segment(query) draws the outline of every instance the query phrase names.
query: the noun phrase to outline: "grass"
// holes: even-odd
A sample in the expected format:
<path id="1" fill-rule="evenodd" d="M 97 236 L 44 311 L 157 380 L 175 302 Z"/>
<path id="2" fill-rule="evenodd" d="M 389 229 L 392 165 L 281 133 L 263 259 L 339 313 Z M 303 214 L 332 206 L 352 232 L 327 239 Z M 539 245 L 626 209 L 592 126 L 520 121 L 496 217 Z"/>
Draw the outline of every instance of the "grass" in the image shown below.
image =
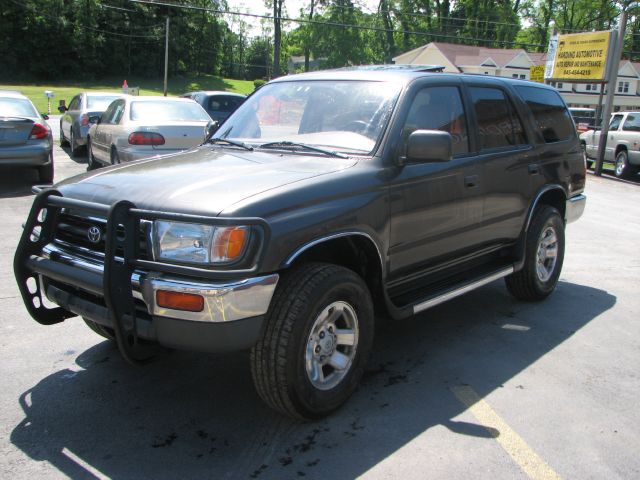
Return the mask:
<path id="1" fill-rule="evenodd" d="M 46 82 L 22 84 L 0 84 L 0 89 L 17 90 L 28 96 L 42 114 L 47 112 L 47 99 L 44 94 L 44 90 L 52 90 L 55 95 L 51 102 L 52 113 L 57 114 L 57 107 L 60 99 L 64 99 L 68 105 L 73 96 L 82 91 L 96 91 L 121 92 L 124 78 L 111 78 L 106 80 L 78 82 L 74 81 Z M 168 79 L 168 95 L 176 95 L 195 90 L 221 90 L 239 93 L 248 94 L 255 89 L 252 81 L 225 79 L 210 75 L 194 76 L 176 77 Z M 163 95 L 163 80 L 135 78 L 127 78 L 128 87 L 140 87 L 140 95 Z"/>

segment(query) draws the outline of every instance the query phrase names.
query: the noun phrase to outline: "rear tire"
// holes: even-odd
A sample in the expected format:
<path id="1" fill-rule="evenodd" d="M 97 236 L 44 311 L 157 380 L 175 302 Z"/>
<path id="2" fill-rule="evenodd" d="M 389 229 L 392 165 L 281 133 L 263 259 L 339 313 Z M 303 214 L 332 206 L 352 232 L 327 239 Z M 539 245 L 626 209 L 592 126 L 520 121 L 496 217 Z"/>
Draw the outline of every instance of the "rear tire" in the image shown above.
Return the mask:
<path id="1" fill-rule="evenodd" d="M 110 156 L 112 165 L 117 165 L 121 163 L 117 150 L 116 151 L 115 147 L 112 147 Z"/>
<path id="2" fill-rule="evenodd" d="M 638 168 L 628 163 L 628 153 L 626 150 L 622 150 L 616 155 L 615 166 L 615 176 L 619 178 L 626 179 L 630 178 L 638 172 Z"/>
<path id="3" fill-rule="evenodd" d="M 373 305 L 368 288 L 359 275 L 348 269 L 331 264 L 311 263 L 299 266 L 282 276 L 266 316 L 264 330 L 260 339 L 253 348 L 250 356 L 253 381 L 259 396 L 272 408 L 286 415 L 299 419 L 312 419 L 324 416 L 341 406 L 355 390 L 362 376 L 373 340 L 374 330 L 374 318 Z"/>
<path id="4" fill-rule="evenodd" d="M 54 168 L 53 151 L 50 154 L 50 160 L 49 164 L 41 166 L 37 168 L 38 173 L 39 181 L 46 183 L 52 183 L 54 178 Z"/>
<path id="5" fill-rule="evenodd" d="M 544 204 L 536 210 L 527 235 L 525 250 L 525 260 L 523 269 L 510 275 L 505 278 L 506 285 L 510 293 L 518 299 L 528 301 L 539 301 L 551 294 L 555 288 L 562 268 L 565 246 L 564 223 L 559 212 L 556 208 Z"/>
<path id="6" fill-rule="evenodd" d="M 115 332 L 111 328 L 105 327 L 91 320 L 85 319 L 87 318 L 82 317 L 87 326 L 94 332 L 99 335 L 111 341 L 115 341 Z"/>

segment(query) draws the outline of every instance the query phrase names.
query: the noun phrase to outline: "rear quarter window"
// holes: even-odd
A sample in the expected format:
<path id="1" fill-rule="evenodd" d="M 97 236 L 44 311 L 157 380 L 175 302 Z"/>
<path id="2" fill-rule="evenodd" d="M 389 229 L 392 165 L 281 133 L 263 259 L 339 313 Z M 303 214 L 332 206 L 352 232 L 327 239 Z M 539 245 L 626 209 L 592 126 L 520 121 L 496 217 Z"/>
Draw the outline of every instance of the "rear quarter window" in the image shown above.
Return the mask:
<path id="1" fill-rule="evenodd" d="M 536 125 L 540 131 L 546 143 L 551 143 L 563 141 L 575 138 L 575 126 L 571 116 L 560 96 L 557 92 L 550 90 L 536 87 L 524 86 L 515 86 L 516 89 L 532 112 L 535 119 Z"/>

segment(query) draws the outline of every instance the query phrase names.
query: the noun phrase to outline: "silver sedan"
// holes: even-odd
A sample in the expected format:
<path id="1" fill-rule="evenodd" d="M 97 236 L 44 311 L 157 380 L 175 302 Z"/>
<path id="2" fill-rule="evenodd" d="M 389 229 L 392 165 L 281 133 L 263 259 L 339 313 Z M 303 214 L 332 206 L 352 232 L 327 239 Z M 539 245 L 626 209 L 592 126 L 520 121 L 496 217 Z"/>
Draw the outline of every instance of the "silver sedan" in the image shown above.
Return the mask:
<path id="1" fill-rule="evenodd" d="M 90 126 L 89 118 L 93 116 L 100 116 L 106 109 L 111 102 L 124 96 L 123 94 L 106 92 L 81 92 L 73 97 L 68 107 L 60 106 L 58 109 L 62 115 L 60 121 L 60 146 L 68 144 L 70 147 L 72 156 L 79 154 L 82 147 L 86 145 L 87 136 Z"/>
<path id="2" fill-rule="evenodd" d="M 95 168 L 103 164 L 115 164 L 182 151 L 200 145 L 204 140 L 211 120 L 205 110 L 193 100 L 164 97 L 139 97 L 127 96 L 111 103 L 100 119 L 92 118 L 92 122 L 96 121 L 89 131 L 87 143 L 89 169 Z"/>
<path id="3" fill-rule="evenodd" d="M 18 92 L 0 91 L 0 166 L 23 166 L 37 169 L 40 181 L 47 183 L 52 182 L 54 175 L 53 150 L 53 142 L 51 130 L 44 117 L 40 115 L 31 101 L 26 97 Z"/>

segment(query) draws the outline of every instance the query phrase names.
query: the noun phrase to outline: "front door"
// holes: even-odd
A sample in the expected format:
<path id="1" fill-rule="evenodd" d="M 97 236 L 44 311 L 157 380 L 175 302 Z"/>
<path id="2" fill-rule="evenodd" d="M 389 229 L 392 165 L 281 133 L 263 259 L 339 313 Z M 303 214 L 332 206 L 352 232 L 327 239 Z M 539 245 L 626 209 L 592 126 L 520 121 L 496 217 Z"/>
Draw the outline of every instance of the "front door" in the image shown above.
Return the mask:
<path id="1" fill-rule="evenodd" d="M 404 121 L 401 141 L 405 143 L 411 132 L 419 129 L 442 130 L 451 134 L 453 142 L 453 160 L 438 162 L 404 164 L 390 183 L 390 212 L 389 281 L 416 274 L 473 248 L 475 241 L 473 232 L 479 223 L 482 213 L 482 186 L 476 158 L 470 154 L 467 118 L 463 105 L 460 87 L 455 85 L 426 86 L 417 91 Z"/>

